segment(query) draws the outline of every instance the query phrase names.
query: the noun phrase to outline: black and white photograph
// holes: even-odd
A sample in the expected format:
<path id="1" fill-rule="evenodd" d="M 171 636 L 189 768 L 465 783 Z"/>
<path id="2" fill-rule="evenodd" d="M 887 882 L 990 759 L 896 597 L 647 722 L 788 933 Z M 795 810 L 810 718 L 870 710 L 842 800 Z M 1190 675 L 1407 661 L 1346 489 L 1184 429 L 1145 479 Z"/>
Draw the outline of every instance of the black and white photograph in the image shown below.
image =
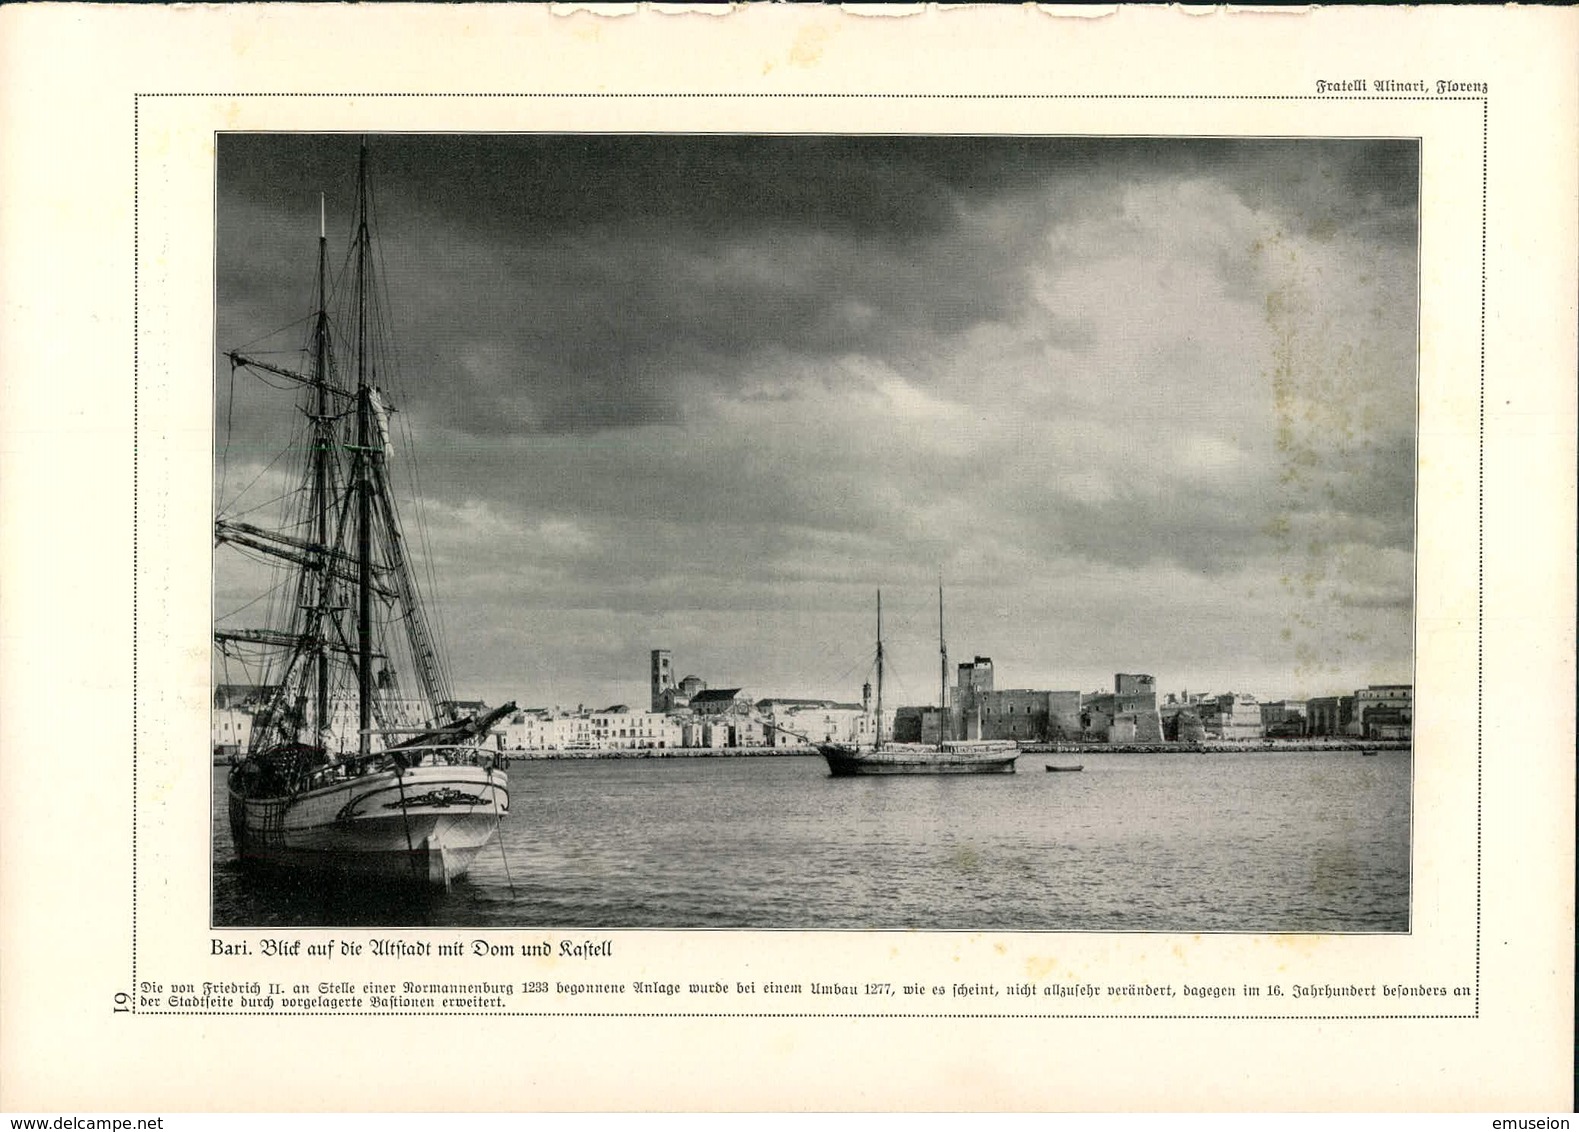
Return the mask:
<path id="1" fill-rule="evenodd" d="M 1403 933 L 1410 921 L 1420 157 L 1414 138 L 650 134 L 221 134 L 216 137 L 212 799 L 214 926 L 473 925 L 485 927 Z"/>

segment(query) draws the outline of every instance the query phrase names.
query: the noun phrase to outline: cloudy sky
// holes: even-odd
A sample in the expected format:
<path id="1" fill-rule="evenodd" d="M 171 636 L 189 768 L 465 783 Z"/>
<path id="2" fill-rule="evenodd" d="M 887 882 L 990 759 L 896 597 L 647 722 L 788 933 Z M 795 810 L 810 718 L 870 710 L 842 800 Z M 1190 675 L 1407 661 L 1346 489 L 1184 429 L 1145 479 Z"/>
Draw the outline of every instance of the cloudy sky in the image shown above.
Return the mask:
<path id="1" fill-rule="evenodd" d="M 857 697 L 872 654 L 874 590 L 883 587 L 894 703 L 936 697 L 936 585 L 942 571 L 952 659 L 992 655 L 999 687 L 1109 689 L 1115 671 L 1152 672 L 1163 691 L 1249 691 L 1267 697 L 1321 695 L 1411 677 L 1418 154 L 1412 141 L 576 135 L 371 138 L 370 157 L 397 369 L 381 373 L 417 452 L 437 604 L 460 695 L 538 705 L 646 703 L 648 650 L 670 647 L 679 671 L 758 694 Z M 340 272 L 354 221 L 356 138 L 223 135 L 218 157 L 218 347 L 282 350 L 302 343 L 316 272 L 319 192 L 326 194 L 331 270 Z M 260 520 L 282 487 L 271 450 L 290 425 L 279 394 L 216 358 L 216 485 L 223 510 Z M 225 616 L 255 596 L 256 574 L 217 551 L 215 608 Z"/>

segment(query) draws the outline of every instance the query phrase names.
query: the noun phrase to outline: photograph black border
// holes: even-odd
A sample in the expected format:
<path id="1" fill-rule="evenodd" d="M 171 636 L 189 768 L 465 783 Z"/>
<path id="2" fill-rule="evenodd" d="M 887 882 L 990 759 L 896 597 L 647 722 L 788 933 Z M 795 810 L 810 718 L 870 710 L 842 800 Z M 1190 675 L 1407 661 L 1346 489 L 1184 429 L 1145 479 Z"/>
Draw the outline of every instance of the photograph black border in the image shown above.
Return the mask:
<path id="1" fill-rule="evenodd" d="M 138 1009 L 133 1001 L 132 1012 L 158 1015 L 379 1016 L 789 1018 L 963 1018 L 1257 1020 L 1473 1019 L 1480 1017 L 1484 700 L 1485 355 L 1486 323 L 1487 173 L 1489 133 L 1489 98 L 1484 95 L 1299 95 L 744 93 L 710 92 L 644 93 L 568 92 L 550 93 L 318 92 L 145 92 L 133 97 L 132 587 L 133 591 L 131 845 L 131 987 L 137 987 L 139 899 L 138 847 L 139 793 L 137 624 L 139 613 L 138 563 L 141 476 L 139 458 L 144 429 L 140 414 L 141 236 L 139 214 L 141 192 L 142 102 L 169 99 L 517 99 L 528 100 L 625 99 L 796 100 L 835 100 L 941 102 L 968 100 L 1011 102 L 1094 101 L 1450 102 L 1479 104 L 1481 113 L 1480 283 L 1476 497 L 1475 916 L 1473 1011 L 1466 1013 L 1319 1014 L 1203 1014 L 968 1012 L 837 1012 L 539 1011 L 513 1010 L 459 1011 L 262 1011 Z M 1414 790 L 1417 765 L 1410 756 L 1411 836 L 1410 930 L 1406 932 L 1294 932 L 1278 934 L 1394 938 L 1414 932 Z M 823 933 L 840 931 L 867 934 L 904 929 L 729 928 L 632 928 L 610 931 Z M 1172 935 L 1177 930 L 993 929 L 1018 934 Z M 1416 286 L 1416 448 L 1419 435 L 1421 296 Z M 1423 195 L 1417 196 L 1416 271 L 1423 271 Z M 257 927 L 217 928 L 212 925 L 212 849 L 207 847 L 211 931 L 257 932 Z M 1351 135 L 1172 135 L 1166 137 L 1285 137 L 1314 140 Z M 524 931 L 534 927 L 467 925 L 469 931 Z M 1189 934 L 1259 936 L 1267 933 L 1224 930 Z M 1414 551 L 1416 600 L 1420 562 L 1418 523 Z M 382 134 L 500 132 L 390 130 Z M 317 927 L 267 929 L 286 933 L 337 930 Z M 1418 608 L 1416 603 L 1413 666 L 1418 667 Z M 235 131 L 240 132 L 338 133 L 351 131 Z M 1416 474 L 1414 507 L 1418 517 L 1420 483 Z M 508 132 L 570 134 L 577 130 Z M 1424 149 L 1419 173 L 1423 190 Z M 1025 135 L 1030 136 L 1104 136 L 1108 135 Z"/>

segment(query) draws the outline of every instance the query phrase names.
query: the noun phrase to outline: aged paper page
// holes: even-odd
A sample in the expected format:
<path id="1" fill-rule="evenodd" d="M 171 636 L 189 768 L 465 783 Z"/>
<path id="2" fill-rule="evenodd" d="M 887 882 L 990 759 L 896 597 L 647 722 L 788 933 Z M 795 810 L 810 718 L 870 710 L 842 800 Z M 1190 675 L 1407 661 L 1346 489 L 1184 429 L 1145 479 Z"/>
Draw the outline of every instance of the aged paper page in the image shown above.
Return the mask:
<path id="1" fill-rule="evenodd" d="M 59 5 L 0 9 L 3 585 L 0 589 L 0 1110 L 1542 1110 L 1568 1106 L 1572 1011 L 1576 87 L 1579 18 L 1558 9 L 1117 10 L 1095 17 L 1030 7 L 866 12 L 745 6 L 726 15 L 432 6 L 133 9 Z M 1131 630 L 1182 640 L 1167 692 L 1215 654 L 1214 693 L 1282 647 L 1314 676 L 1261 696 L 1413 695 L 1413 728 L 1389 702 L 1301 764 L 1215 751 L 1118 755 L 1023 754 L 1009 795 L 888 791 L 829 793 L 825 812 L 795 808 L 828 781 L 821 760 L 513 761 L 509 815 L 476 775 L 409 797 L 404 767 L 383 807 L 402 815 L 491 801 L 497 819 L 450 916 L 317 913 L 253 887 L 236 858 L 229 817 L 216 711 L 216 621 L 240 605 L 215 543 L 223 493 L 273 466 L 225 431 L 256 420 L 225 355 L 312 308 L 321 214 L 327 274 L 342 269 L 361 135 L 393 204 L 543 227 L 542 243 L 508 263 L 481 227 L 439 220 L 406 246 L 429 274 L 381 277 L 404 304 L 372 333 L 432 330 L 486 312 L 502 349 L 455 337 L 447 362 L 410 355 L 473 405 L 491 373 L 536 373 L 532 413 L 501 399 L 494 434 L 455 427 L 440 396 L 369 410 L 346 467 L 370 465 L 405 423 L 441 438 L 451 483 L 483 484 L 558 443 L 558 492 L 581 500 L 594 483 L 647 502 L 603 552 L 590 512 L 515 524 L 457 492 L 442 520 L 478 537 L 450 558 L 510 595 L 549 586 L 548 573 L 488 549 L 552 543 L 571 562 L 558 606 L 530 606 L 531 635 L 499 637 L 453 597 L 443 616 L 520 668 L 497 691 L 457 665 L 456 698 L 571 704 L 604 656 L 645 704 L 647 655 L 621 637 L 641 615 L 699 655 L 730 655 L 728 614 L 789 653 L 814 632 L 788 597 L 836 584 L 827 562 L 883 523 L 952 476 L 903 453 L 928 413 L 964 413 L 936 450 L 973 476 L 1026 467 L 1004 522 L 1020 532 L 1064 500 L 1059 556 L 1115 554 L 1111 567 L 1032 588 L 1067 621 L 1018 631 L 1008 598 L 973 607 L 969 570 L 1007 591 L 1040 566 L 984 537 L 955 554 L 1004 492 L 914 513 L 910 593 L 889 591 L 891 632 L 915 621 L 918 659 L 888 707 L 935 702 L 935 571 L 947 559 L 957 662 L 986 621 L 1025 654 L 1088 651 Z M 1303 527 L 1275 493 L 1310 487 L 1309 516 L 1344 513 L 1347 471 L 1321 462 L 1338 432 L 1377 430 L 1399 507 L 1339 526 Z M 1080 684 L 1076 725 L 1144 747 L 1126 692 L 1118 661 Z M 634 545 L 653 563 L 688 558 L 708 583 L 666 591 L 691 620 L 664 621 L 616 570 Z M 1070 379 L 1067 425 L 1037 379 L 1011 397 L 986 361 L 1020 351 L 1028 368 L 1101 355 L 1124 360 Z M 856 828 L 904 871 L 816 870 L 792 849 Z M 668 794 L 627 792 L 628 775 L 742 773 L 780 775 L 766 803 L 733 778 Z M 848 450 L 869 445 L 895 458 L 886 495 L 825 477 Z M 1235 539 L 1268 542 L 1295 564 L 1257 589 L 1231 560 Z M 1365 790 L 1391 783 L 1385 883 L 1371 877 Z M 748 591 L 727 565 L 780 539 L 781 590 Z M 1241 764 L 1232 829 L 1200 830 L 1221 791 L 1189 791 Z M 641 522 L 690 507 L 709 542 L 677 549 Z M 568 283 L 532 310 L 502 299 L 547 263 Z M 1298 764 L 1311 776 L 1277 811 L 1250 783 Z M 856 388 L 872 399 L 797 417 L 772 406 Z M 1143 271 L 1062 275 L 1058 256 L 1104 265 L 1132 245 Z M 653 873 L 682 810 L 698 857 Z M 1082 835 L 1050 809 L 1090 795 L 1107 816 Z M 902 187 L 908 161 L 951 185 L 950 206 Z M 1085 228 L 1053 193 L 1033 210 L 1020 184 L 1077 186 Z M 1313 611 L 1328 601 L 1366 614 L 1340 642 Z M 347 579 L 302 537 L 268 552 Z M 849 523 L 810 535 L 792 506 L 810 499 Z M 817 643 L 869 633 L 865 576 L 858 607 Z M 292 314 L 236 263 L 276 265 Z M 1279 422 L 1246 439 L 1231 424 L 1252 400 Z M 1241 461 L 1263 450 L 1280 470 L 1259 495 Z M 427 192 L 464 161 L 476 171 L 448 202 Z M 687 459 L 698 504 L 654 466 Z M 1254 261 L 1292 281 L 1265 290 L 1233 265 Z M 608 773 L 571 802 L 548 801 L 577 774 Z M 1299 883 L 1258 888 L 1263 851 Z M 1000 312 L 1047 307 L 1037 338 Z M 276 360 L 262 375 L 289 393 L 305 379 Z M 1154 313 L 1101 336 L 1125 303 Z M 795 368 L 809 340 L 838 366 Z M 838 191 L 798 198 L 814 166 Z M 1147 611 L 1101 586 L 1122 573 Z M 1140 877 L 1103 871 L 1115 844 Z M 1033 242 L 1049 259 L 1008 277 Z M 395 601 L 394 570 L 363 584 Z M 296 423 L 334 417 L 328 393 Z M 790 270 L 804 289 L 771 307 Z M 898 357 L 939 383 L 911 385 Z M 980 397 L 959 393 L 981 359 Z"/>

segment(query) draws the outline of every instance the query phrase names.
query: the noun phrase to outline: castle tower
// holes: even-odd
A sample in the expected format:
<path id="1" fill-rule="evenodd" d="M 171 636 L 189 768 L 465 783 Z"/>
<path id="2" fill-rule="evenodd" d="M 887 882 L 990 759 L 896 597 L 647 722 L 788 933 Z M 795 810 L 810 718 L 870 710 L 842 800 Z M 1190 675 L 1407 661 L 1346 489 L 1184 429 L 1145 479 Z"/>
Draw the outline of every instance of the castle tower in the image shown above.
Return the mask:
<path id="1" fill-rule="evenodd" d="M 666 693 L 675 687 L 670 649 L 653 649 L 651 653 L 650 683 L 651 689 L 651 712 L 661 712 L 666 710 Z"/>
<path id="2" fill-rule="evenodd" d="M 981 719 L 981 697 L 995 690 L 992 658 L 977 655 L 972 662 L 960 663 L 957 668 L 958 676 L 951 722 L 954 736 L 963 739 L 980 739 Z"/>

